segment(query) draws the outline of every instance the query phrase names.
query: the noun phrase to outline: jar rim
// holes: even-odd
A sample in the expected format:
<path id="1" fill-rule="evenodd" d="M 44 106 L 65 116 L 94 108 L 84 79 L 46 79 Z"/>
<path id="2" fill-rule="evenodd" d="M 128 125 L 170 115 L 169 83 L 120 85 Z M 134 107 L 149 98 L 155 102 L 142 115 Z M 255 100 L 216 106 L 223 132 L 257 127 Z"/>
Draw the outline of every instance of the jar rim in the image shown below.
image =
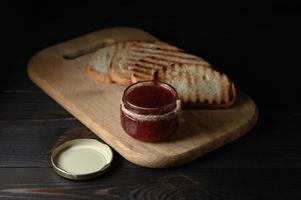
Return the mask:
<path id="1" fill-rule="evenodd" d="M 136 110 L 144 112 L 143 111 L 149 112 L 150 111 L 155 111 L 164 109 L 169 110 L 168 108 L 172 107 L 172 108 L 176 106 L 177 99 L 178 100 L 179 100 L 177 92 L 175 88 L 169 84 L 161 81 L 153 80 L 150 80 L 146 81 L 140 81 L 130 85 L 124 90 L 122 98 L 122 102 L 130 108 Z M 136 87 L 138 87 L 146 84 L 148 85 L 152 85 L 154 84 L 163 87 L 168 90 L 174 95 L 175 99 L 175 100 L 168 104 L 156 107 L 144 107 L 138 106 L 133 104 L 128 101 L 126 101 L 126 96 Z"/>

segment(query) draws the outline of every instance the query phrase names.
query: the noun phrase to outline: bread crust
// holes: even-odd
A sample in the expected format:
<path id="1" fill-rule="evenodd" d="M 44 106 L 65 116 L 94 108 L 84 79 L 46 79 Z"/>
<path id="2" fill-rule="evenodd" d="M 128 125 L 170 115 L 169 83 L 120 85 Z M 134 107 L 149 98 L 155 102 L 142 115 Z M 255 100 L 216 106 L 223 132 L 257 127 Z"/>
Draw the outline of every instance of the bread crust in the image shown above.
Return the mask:
<path id="1" fill-rule="evenodd" d="M 110 79 L 111 77 L 111 81 L 112 80 L 118 84 L 123 85 L 128 85 L 132 83 L 131 79 L 130 79 L 123 77 L 119 76 L 114 70 L 113 68 L 110 68 L 109 73 L 108 72 Z"/>
<path id="2" fill-rule="evenodd" d="M 96 81 L 97 82 L 101 83 L 105 83 L 108 84 L 113 82 L 110 76 L 109 77 L 109 73 L 106 75 L 105 76 L 101 74 L 96 71 L 88 64 L 86 64 L 85 67 L 85 72 L 89 78 L 90 78 Z M 109 70 L 110 72 L 110 69 Z"/>

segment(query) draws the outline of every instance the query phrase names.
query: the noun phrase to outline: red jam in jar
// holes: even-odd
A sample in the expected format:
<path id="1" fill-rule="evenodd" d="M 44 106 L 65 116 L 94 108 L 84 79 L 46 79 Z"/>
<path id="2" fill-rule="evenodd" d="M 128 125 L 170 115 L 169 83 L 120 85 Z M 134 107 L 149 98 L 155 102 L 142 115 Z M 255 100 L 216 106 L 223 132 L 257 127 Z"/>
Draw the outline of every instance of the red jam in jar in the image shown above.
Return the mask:
<path id="1" fill-rule="evenodd" d="M 158 142 L 166 139 L 174 133 L 178 126 L 178 117 L 177 115 L 180 110 L 180 102 L 178 98 L 176 90 L 168 84 L 156 81 L 143 81 L 131 85 L 125 89 L 122 99 L 121 108 L 121 124 L 125 132 L 136 139 L 148 142 Z"/>

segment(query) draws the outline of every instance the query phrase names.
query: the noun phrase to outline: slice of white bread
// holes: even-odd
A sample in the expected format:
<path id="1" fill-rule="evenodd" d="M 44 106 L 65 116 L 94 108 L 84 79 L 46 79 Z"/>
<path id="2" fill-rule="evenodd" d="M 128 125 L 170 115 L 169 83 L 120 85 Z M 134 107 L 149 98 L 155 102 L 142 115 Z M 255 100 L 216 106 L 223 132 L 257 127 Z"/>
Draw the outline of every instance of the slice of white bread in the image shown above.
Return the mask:
<path id="1" fill-rule="evenodd" d="M 179 96 L 183 103 L 200 103 L 204 106 L 214 108 L 223 108 L 231 106 L 235 100 L 236 96 L 236 90 L 233 83 L 226 75 L 215 70 L 201 65 L 185 64 L 174 64 L 170 66 L 157 71 L 154 71 L 152 67 L 145 66 L 139 70 L 133 71 L 131 77 L 132 82 L 142 81 L 149 80 L 156 80 L 168 83 L 176 89 Z"/>

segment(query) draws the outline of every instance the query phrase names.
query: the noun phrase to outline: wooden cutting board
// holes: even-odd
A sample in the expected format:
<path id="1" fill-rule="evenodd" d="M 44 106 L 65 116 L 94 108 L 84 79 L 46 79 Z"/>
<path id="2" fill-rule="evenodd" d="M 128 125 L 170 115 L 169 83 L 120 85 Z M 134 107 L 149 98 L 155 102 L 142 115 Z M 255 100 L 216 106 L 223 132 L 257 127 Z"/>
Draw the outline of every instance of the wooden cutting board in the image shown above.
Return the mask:
<path id="1" fill-rule="evenodd" d="M 28 73 L 31 79 L 49 95 L 125 158 L 130 161 L 138 165 L 147 167 L 156 168 L 170 167 L 182 164 L 197 158 L 238 138 L 247 133 L 256 123 L 258 114 L 256 106 L 252 100 L 246 95 L 240 93 L 234 106 L 228 109 L 216 110 L 203 110 L 183 111 L 182 115 L 184 120 L 177 132 L 169 141 L 158 143 L 147 143 L 136 140 L 127 135 L 122 129 L 120 122 L 119 106 L 122 93 L 125 87 L 114 84 L 100 84 L 90 79 L 85 75 L 84 68 L 84 63 L 88 57 L 87 53 L 91 52 L 103 46 L 105 42 L 111 41 L 140 40 L 158 40 L 157 38 L 141 30 L 132 28 L 119 27 L 99 31 L 50 47 L 39 52 L 32 58 L 28 65 Z"/>

